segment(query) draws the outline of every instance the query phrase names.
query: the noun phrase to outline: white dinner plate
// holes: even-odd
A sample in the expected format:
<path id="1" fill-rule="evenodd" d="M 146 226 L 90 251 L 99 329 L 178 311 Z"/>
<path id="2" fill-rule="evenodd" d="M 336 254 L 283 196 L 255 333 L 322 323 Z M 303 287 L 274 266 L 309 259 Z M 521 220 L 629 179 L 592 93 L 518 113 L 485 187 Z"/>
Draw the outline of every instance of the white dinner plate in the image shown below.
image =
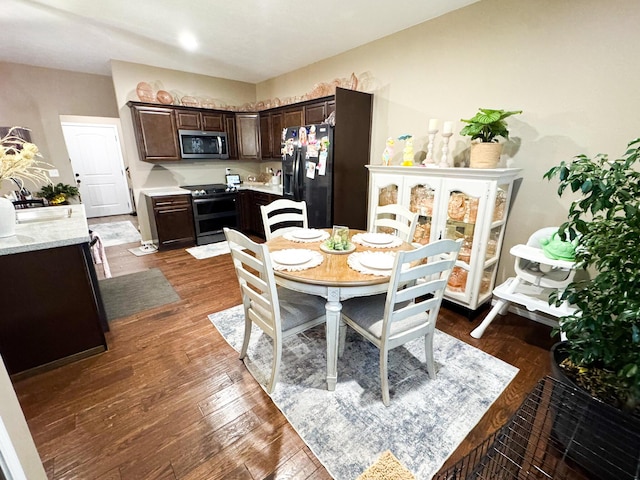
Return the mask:
<path id="1" fill-rule="evenodd" d="M 312 256 L 312 252 L 308 250 L 296 249 L 287 249 L 274 252 L 271 254 L 272 260 L 279 264 L 284 265 L 288 265 L 290 266 L 303 264 L 311 260 Z"/>
<path id="2" fill-rule="evenodd" d="M 382 233 L 367 233 L 362 235 L 362 240 L 370 244 L 379 245 L 384 245 L 392 243 L 396 239 L 393 235 Z"/>
<path id="3" fill-rule="evenodd" d="M 299 230 L 295 230 L 292 234 L 294 238 L 307 240 L 310 239 L 319 238 L 324 233 L 320 230 L 314 229 L 303 229 Z"/>
<path id="4" fill-rule="evenodd" d="M 380 252 L 364 252 L 358 259 L 359 263 L 363 266 L 370 269 L 379 270 L 389 270 L 393 268 L 395 256 Z"/>

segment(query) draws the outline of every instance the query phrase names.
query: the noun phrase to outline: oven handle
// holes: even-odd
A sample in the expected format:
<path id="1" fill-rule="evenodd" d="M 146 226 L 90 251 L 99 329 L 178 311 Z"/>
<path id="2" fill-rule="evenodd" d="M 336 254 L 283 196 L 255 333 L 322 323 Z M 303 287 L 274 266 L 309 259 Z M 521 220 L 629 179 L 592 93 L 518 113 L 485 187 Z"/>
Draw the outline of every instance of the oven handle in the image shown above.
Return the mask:
<path id="1" fill-rule="evenodd" d="M 194 199 L 193 202 L 197 204 L 198 203 L 206 203 L 213 202 L 228 201 L 230 200 L 235 203 L 237 199 L 235 197 L 230 199 L 228 198 L 230 197 L 212 197 L 208 198 L 202 198 Z"/>

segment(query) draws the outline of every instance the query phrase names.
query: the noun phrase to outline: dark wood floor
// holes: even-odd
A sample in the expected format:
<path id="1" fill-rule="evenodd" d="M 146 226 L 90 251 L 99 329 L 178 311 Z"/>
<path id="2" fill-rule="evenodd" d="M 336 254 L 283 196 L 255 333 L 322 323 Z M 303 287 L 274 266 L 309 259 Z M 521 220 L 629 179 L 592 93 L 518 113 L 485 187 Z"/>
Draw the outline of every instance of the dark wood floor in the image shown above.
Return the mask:
<path id="1" fill-rule="evenodd" d="M 108 352 L 15 383 L 15 387 L 37 447 L 50 479 L 285 479 L 326 479 L 330 476 L 247 371 L 237 355 L 212 326 L 206 315 L 240 304 L 240 297 L 229 254 L 199 261 L 182 249 L 136 257 L 126 250 L 139 245 L 130 244 L 106 248 L 113 276 L 117 276 L 156 267 L 161 270 L 181 297 L 181 301 L 112 322 L 108 338 Z M 462 316 L 442 308 L 438 328 L 519 368 L 518 375 L 447 462 L 445 467 L 460 458 L 505 422 L 540 378 L 550 373 L 548 349 L 555 342 L 550 336 L 550 328 L 513 315 L 498 318 L 479 341 L 468 334 L 479 321 L 470 322 Z M 135 216 L 101 218 L 99 222 L 129 219 L 135 223 Z"/>

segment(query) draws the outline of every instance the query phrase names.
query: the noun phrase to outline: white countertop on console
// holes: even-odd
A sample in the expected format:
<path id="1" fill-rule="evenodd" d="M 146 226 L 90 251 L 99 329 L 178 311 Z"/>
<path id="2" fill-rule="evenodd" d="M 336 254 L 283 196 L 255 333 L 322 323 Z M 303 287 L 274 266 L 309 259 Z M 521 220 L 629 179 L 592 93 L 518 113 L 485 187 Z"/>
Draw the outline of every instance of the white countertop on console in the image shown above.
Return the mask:
<path id="1" fill-rule="evenodd" d="M 141 189 L 141 192 L 147 196 L 151 197 L 160 196 L 165 196 L 185 194 L 191 194 L 190 190 L 179 187 L 160 187 L 158 188 Z"/>
<path id="2" fill-rule="evenodd" d="M 18 221 L 16 227 L 16 234 L 10 237 L 0 238 L 0 255 L 6 255 L 84 243 L 90 241 L 89 230 L 84 205 L 80 204 L 67 205 L 16 210 Z"/>

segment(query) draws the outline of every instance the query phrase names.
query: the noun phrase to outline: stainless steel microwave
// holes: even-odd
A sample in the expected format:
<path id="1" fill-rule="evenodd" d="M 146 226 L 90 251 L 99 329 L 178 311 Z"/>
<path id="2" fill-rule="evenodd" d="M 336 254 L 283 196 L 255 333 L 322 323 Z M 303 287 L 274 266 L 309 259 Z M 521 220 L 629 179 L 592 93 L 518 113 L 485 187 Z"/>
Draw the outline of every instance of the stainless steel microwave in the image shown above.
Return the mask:
<path id="1" fill-rule="evenodd" d="M 191 130 L 178 130 L 179 135 L 181 155 L 182 159 L 229 159 L 227 135 L 225 132 L 214 132 Z"/>

